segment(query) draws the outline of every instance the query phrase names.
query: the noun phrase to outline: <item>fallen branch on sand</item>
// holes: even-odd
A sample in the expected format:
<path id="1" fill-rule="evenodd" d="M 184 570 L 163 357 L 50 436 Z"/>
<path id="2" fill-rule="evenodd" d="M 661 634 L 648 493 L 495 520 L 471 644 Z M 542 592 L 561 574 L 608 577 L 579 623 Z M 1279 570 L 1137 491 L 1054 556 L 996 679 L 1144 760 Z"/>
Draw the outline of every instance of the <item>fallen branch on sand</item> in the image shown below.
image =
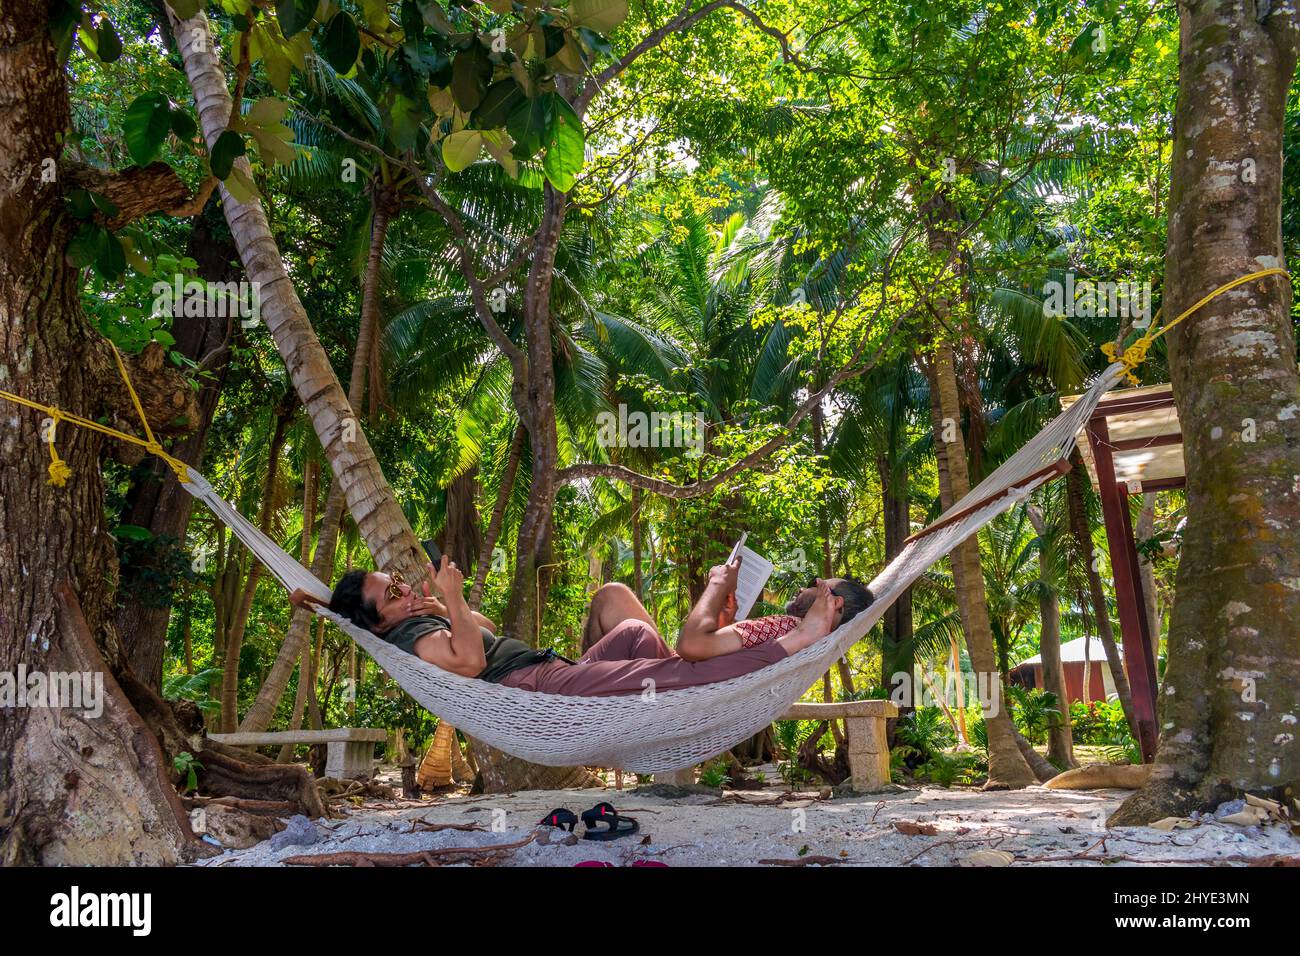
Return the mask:
<path id="1" fill-rule="evenodd" d="M 508 855 L 508 851 L 520 848 L 536 840 L 539 835 L 535 832 L 525 839 L 513 843 L 488 845 L 480 847 L 457 847 L 400 853 L 343 852 L 296 856 L 284 858 L 280 862 L 286 865 L 381 867 L 401 867 L 417 865 L 436 866 L 468 862 L 477 866 L 494 865 Z"/>

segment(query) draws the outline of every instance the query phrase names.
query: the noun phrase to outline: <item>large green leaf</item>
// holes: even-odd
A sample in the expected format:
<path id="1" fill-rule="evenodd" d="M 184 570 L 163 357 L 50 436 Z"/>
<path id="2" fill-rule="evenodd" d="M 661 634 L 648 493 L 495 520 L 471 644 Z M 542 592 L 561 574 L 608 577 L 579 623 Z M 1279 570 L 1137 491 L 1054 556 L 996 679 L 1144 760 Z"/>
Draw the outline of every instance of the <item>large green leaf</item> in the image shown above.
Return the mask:
<path id="1" fill-rule="evenodd" d="M 121 55 L 123 48 L 122 43 L 112 24 L 106 19 L 102 19 L 96 32 L 96 54 L 102 62 L 109 63 L 116 61 Z"/>
<path id="2" fill-rule="evenodd" d="M 276 12 L 282 34 L 287 40 L 307 27 L 313 18 L 317 5 L 317 0 L 276 0 Z"/>
<path id="3" fill-rule="evenodd" d="M 469 112 L 478 107 L 483 100 L 492 72 L 492 64 L 485 51 L 477 42 L 457 55 L 453 63 L 451 90 L 458 106 L 465 112 Z"/>
<path id="4" fill-rule="evenodd" d="M 627 17 L 629 10 L 626 0 L 572 0 L 569 6 L 569 20 L 575 26 L 585 27 L 606 36 Z"/>
<path id="5" fill-rule="evenodd" d="M 584 162 L 585 138 L 581 120 L 564 98 L 556 93 L 550 93 L 553 100 L 552 121 L 549 142 L 543 163 L 543 170 L 549 182 L 559 191 L 568 192 L 573 186 Z"/>
<path id="6" fill-rule="evenodd" d="M 218 179 L 224 180 L 229 177 L 235 159 L 246 154 L 246 144 L 238 132 L 229 129 L 222 132 L 213 147 L 210 158 L 210 165 L 212 172 Z"/>
<path id="7" fill-rule="evenodd" d="M 130 104 L 124 116 L 123 133 L 132 160 L 139 166 L 146 166 L 157 157 L 167 134 L 171 128 L 171 109 L 167 99 L 160 93 L 152 92 L 141 95 Z"/>
<path id="8" fill-rule="evenodd" d="M 554 115 L 554 104 L 552 96 L 548 94 L 524 100 L 511 110 L 507 119 L 507 129 L 515 143 L 512 152 L 517 159 L 527 160 L 537 154 L 546 144 L 551 134 Z"/>
<path id="9" fill-rule="evenodd" d="M 360 36 L 352 16 L 344 11 L 340 11 L 331 18 L 327 26 L 323 39 L 325 58 L 338 74 L 347 74 L 352 70 L 360 51 Z"/>
<path id="10" fill-rule="evenodd" d="M 466 168 L 479 158 L 484 143 L 482 131 L 466 129 L 451 134 L 444 139 L 442 145 L 442 154 L 445 165 L 450 172 L 458 172 Z"/>
<path id="11" fill-rule="evenodd" d="M 504 127 L 510 112 L 525 100 L 525 95 L 514 78 L 507 78 L 493 84 L 488 89 L 478 107 L 473 113 L 471 119 L 473 125 L 481 129 L 492 129 Z"/>
<path id="12" fill-rule="evenodd" d="M 203 6 L 202 0 L 167 0 L 167 4 L 176 14 L 182 21 L 193 17 Z"/>

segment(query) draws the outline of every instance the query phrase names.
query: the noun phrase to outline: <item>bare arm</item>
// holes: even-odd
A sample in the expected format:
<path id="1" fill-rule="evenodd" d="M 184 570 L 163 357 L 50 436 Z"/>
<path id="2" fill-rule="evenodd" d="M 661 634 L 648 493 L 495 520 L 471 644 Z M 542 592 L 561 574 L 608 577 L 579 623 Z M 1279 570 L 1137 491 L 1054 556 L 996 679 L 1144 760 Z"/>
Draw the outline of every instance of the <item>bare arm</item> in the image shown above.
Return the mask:
<path id="1" fill-rule="evenodd" d="M 463 596 L 463 576 L 454 562 L 444 555 L 442 571 L 437 571 L 429 564 L 430 579 L 446 598 L 447 616 L 451 625 L 450 629 L 441 629 L 422 636 L 414 645 L 415 653 L 422 659 L 460 675 L 475 677 L 486 667 L 486 659 L 480 627 Z"/>
<path id="2" fill-rule="evenodd" d="M 735 593 L 741 559 L 738 555 L 732 563 L 712 567 L 704 592 L 683 623 L 675 651 L 685 660 L 698 661 L 740 650 L 743 645 L 741 637 L 732 623 L 735 611 Z"/>

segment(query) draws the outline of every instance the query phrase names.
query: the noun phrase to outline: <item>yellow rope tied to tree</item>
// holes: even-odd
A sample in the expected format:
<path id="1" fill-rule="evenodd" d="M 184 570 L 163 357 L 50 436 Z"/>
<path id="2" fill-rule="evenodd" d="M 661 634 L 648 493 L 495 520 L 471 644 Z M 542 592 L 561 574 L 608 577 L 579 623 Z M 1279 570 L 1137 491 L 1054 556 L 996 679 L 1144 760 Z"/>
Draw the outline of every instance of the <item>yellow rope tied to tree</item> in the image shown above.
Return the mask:
<path id="1" fill-rule="evenodd" d="M 145 434 L 143 439 L 49 405 L 42 404 L 0 389 L 0 397 L 26 407 L 43 412 L 53 420 L 44 437 L 50 447 L 51 463 L 48 470 L 48 483 L 56 487 L 63 487 L 72 473 L 70 467 L 59 456 L 54 444 L 57 425 L 63 421 L 140 446 L 167 463 L 182 483 L 190 482 L 187 464 L 168 454 L 154 436 L 137 393 L 118 349 L 110 341 L 118 369 L 142 424 Z"/>
<path id="2" fill-rule="evenodd" d="M 1159 309 L 1152 321 L 1150 330 L 1119 354 L 1116 342 L 1104 343 L 1100 349 L 1111 362 L 1119 361 L 1125 366 L 1129 383 L 1134 386 L 1142 384 L 1133 371 L 1146 360 L 1148 351 L 1155 341 L 1196 311 L 1221 294 L 1248 282 L 1272 275 L 1290 276 L 1285 268 L 1273 267 L 1242 276 L 1220 286 L 1205 296 L 1157 331 L 1160 314 Z"/>

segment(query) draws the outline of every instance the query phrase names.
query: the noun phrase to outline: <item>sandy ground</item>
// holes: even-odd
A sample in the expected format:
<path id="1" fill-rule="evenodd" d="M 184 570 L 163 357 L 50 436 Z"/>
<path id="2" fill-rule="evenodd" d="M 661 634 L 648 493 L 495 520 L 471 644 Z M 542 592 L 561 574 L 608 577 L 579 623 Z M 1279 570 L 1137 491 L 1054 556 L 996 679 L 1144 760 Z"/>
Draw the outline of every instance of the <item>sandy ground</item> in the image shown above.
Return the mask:
<path id="1" fill-rule="evenodd" d="M 1167 832 L 1146 827 L 1105 829 L 1104 820 L 1128 794 L 1127 790 L 1063 791 L 1035 787 L 1013 793 L 933 788 L 822 800 L 816 792 L 790 794 L 777 787 L 761 791 L 726 791 L 724 795 L 696 793 L 669 799 L 644 789 L 529 791 L 506 795 L 454 796 L 368 804 L 350 811 L 345 819 L 311 821 L 297 817 L 291 830 L 244 850 L 229 850 L 198 865 L 208 866 L 267 866 L 290 856 L 345 851 L 390 853 L 517 842 L 535 833 L 542 838 L 513 851 L 500 866 L 570 866 L 593 859 L 623 866 L 641 858 L 678 866 L 731 866 L 829 858 L 845 865 L 892 866 L 960 866 L 973 852 L 995 850 L 1012 854 L 1012 865 L 1245 865 L 1249 859 L 1272 856 L 1300 857 L 1300 841 L 1281 825 L 1245 828 L 1212 820 Z M 578 815 L 604 799 L 641 824 L 638 834 L 608 842 L 573 840 L 567 834 L 536 823 L 553 808 L 568 808 Z M 481 831 L 428 830 L 424 824 L 476 824 Z M 294 837 L 302 841 L 294 845 L 272 846 Z"/>

